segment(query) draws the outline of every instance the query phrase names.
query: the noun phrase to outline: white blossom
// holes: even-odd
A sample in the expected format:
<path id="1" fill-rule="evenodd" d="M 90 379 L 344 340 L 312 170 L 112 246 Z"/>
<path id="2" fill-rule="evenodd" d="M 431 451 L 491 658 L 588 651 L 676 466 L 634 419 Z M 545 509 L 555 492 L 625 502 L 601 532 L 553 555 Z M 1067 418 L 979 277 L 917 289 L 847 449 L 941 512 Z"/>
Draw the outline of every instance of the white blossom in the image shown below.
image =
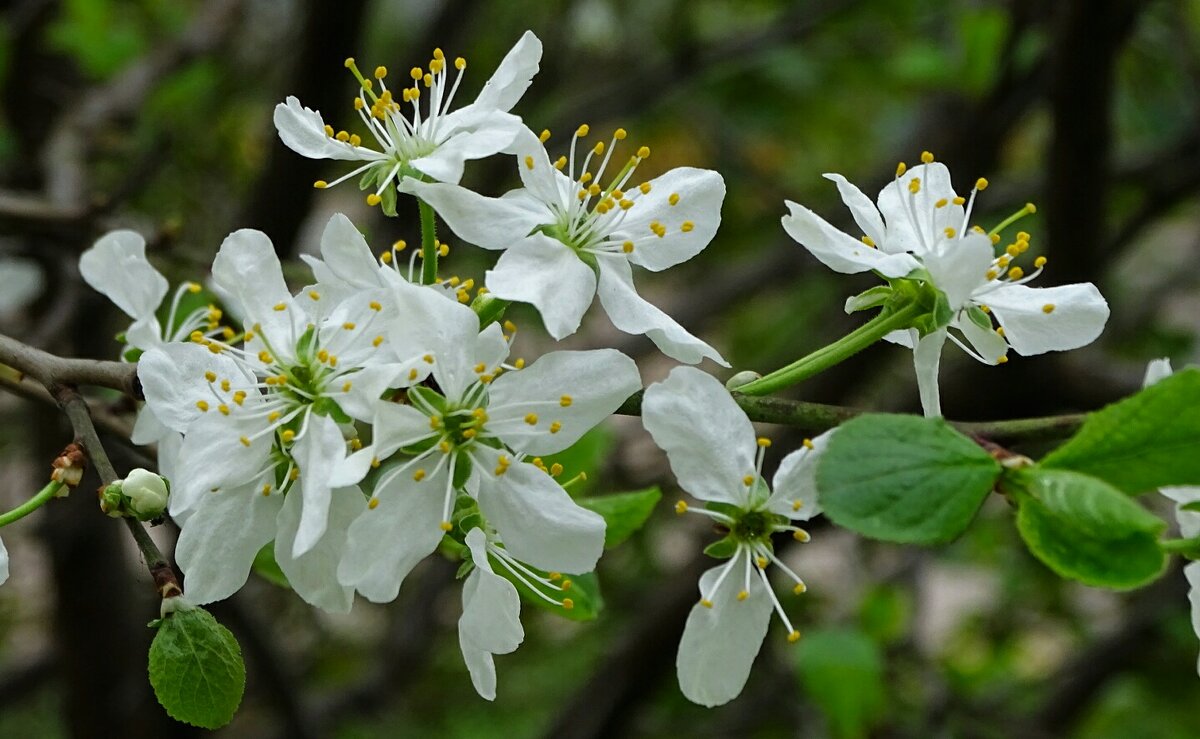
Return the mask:
<path id="1" fill-rule="evenodd" d="M 0 257 L 0 317 L 19 310 L 37 297 L 44 285 L 44 279 L 41 271 L 34 262 L 25 259 Z"/>

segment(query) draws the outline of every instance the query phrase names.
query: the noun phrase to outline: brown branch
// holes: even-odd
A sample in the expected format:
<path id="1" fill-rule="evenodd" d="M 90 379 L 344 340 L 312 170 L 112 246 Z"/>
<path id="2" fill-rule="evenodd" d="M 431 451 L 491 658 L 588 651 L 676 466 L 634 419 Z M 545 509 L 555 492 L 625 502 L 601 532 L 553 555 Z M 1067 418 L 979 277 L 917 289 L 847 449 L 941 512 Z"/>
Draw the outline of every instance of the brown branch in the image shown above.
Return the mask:
<path id="1" fill-rule="evenodd" d="M 6 365 L 32 377 L 48 389 L 60 384 L 97 386 L 113 389 L 138 399 L 142 398 L 140 385 L 136 376 L 136 365 L 122 362 L 69 358 L 62 358 L 0 334 L 0 364 Z"/>

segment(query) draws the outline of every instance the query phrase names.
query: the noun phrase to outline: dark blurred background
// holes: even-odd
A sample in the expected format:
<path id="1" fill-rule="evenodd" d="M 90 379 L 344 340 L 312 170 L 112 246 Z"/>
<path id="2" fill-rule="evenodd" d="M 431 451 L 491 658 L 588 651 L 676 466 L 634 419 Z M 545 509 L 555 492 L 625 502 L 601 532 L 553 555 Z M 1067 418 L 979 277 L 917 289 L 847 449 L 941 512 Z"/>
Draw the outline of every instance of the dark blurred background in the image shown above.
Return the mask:
<path id="1" fill-rule="evenodd" d="M 952 419 L 987 419 L 1094 409 L 1137 388 L 1148 358 L 1196 361 L 1200 314 L 1200 3 L 1195 0 L 1031 0 L 948 2 L 921 0 L 510 0 L 506 2 L 315 0 L 9 0 L 0 8 L 0 254 L 37 260 L 47 284 L 35 305 L 2 328 L 22 340 L 62 354 L 114 358 L 125 319 L 78 279 L 77 255 L 109 227 L 135 227 L 149 239 L 151 258 L 173 281 L 201 277 L 225 234 L 241 226 L 264 229 L 285 258 L 311 250 L 328 215 L 344 210 L 379 248 L 398 238 L 417 241 L 416 207 L 401 198 L 399 219 L 384 220 L 351 185 L 318 193 L 310 183 L 346 172 L 344 164 L 308 161 L 281 147 L 271 124 L 272 107 L 292 93 L 336 126 L 355 124 L 346 56 L 400 70 L 426 63 L 434 46 L 469 59 L 462 100 L 469 101 L 523 30 L 534 29 L 546 46 L 541 71 L 515 111 L 534 129 L 551 128 L 553 157 L 581 122 L 602 133 L 621 126 L 653 150 L 646 178 L 682 164 L 717 169 L 729 184 L 721 231 L 703 255 L 663 275 L 638 274 L 642 293 L 722 350 L 737 369 L 771 370 L 842 334 L 862 319 L 842 314 L 843 299 L 872 282 L 828 272 L 782 232 L 783 199 L 804 203 L 844 227 L 851 221 L 823 172 L 841 172 L 873 195 L 903 159 L 913 164 L 925 148 L 949 165 L 961 192 L 982 175 L 993 183 L 975 210 L 988 226 L 1033 200 L 1039 213 L 1021 223 L 1049 264 L 1038 285 L 1094 280 L 1114 310 L 1103 339 L 1088 349 L 985 367 L 950 348 L 943 359 L 943 408 Z M 241 640 L 250 676 L 244 705 L 222 737 L 1024 737 L 1200 737 L 1200 683 L 1182 576 L 1175 570 L 1144 591 L 1119 595 L 1060 582 L 1024 551 L 1004 505 L 994 500 L 962 540 L 937 550 L 881 546 L 817 522 L 812 543 L 786 551 L 810 593 L 784 602 L 807 636 L 794 648 L 774 626 L 741 698 L 715 711 L 689 705 L 674 684 L 674 653 L 711 532 L 662 508 L 647 528 L 600 563 L 607 608 L 596 623 L 568 623 L 526 606 L 527 643 L 497 661 L 500 694 L 493 705 L 474 695 L 455 640 L 460 594 L 451 562 L 428 560 L 389 607 L 360 602 L 350 616 L 329 617 L 259 577 L 214 612 Z M 154 594 L 122 527 L 99 516 L 86 481 L 73 496 L 3 531 L 15 574 L 0 591 L 0 737 L 173 737 L 200 734 L 163 716 L 144 673 Z M 27 498 L 71 434 L 52 408 L 0 394 L 0 509 Z M 893 411 L 918 411 L 910 352 L 882 345 L 791 391 L 795 397 Z M 660 484 L 669 503 L 677 492 L 664 459 L 634 419 L 617 419 L 571 454 L 601 494 Z M 648 383 L 672 366 L 646 340 L 616 333 L 595 310 L 568 347 L 615 345 L 636 358 Z M 511 158 L 470 163 L 465 184 L 497 196 L 517 183 Z M 153 463 L 118 437 L 131 409 L 115 398 L 96 398 L 113 420 L 109 446 L 119 469 Z M 534 314 L 517 308 L 518 352 L 533 356 L 550 348 Z M 480 279 L 490 256 L 450 239 L 449 270 Z M 763 428 L 786 445 L 799 441 L 786 430 Z"/>

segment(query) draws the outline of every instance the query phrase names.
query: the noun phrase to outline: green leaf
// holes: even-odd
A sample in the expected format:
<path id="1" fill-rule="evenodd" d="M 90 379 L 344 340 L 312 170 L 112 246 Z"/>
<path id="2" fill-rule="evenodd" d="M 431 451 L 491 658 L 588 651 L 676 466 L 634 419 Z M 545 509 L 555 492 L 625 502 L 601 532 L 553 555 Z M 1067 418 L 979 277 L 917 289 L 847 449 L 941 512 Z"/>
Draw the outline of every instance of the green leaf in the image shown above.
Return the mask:
<path id="1" fill-rule="evenodd" d="M 262 547 L 256 555 L 252 565 L 254 571 L 262 578 L 282 588 L 291 589 L 290 583 L 277 562 L 274 553 L 274 542 L 270 542 Z"/>
<path id="2" fill-rule="evenodd" d="M 1166 486 L 1200 484 L 1200 411 L 1200 369 L 1187 369 L 1166 378 L 1133 396 L 1090 414 L 1077 434 L 1042 460 L 1041 467 L 1073 470 L 1099 478 L 1128 494 L 1138 494 Z"/>
<path id="3" fill-rule="evenodd" d="M 738 547 L 738 543 L 734 537 L 730 535 L 710 544 L 704 548 L 703 553 L 708 556 L 718 559 L 730 559 L 736 552 Z"/>
<path id="4" fill-rule="evenodd" d="M 806 635 L 796 652 L 801 684 L 811 700 L 823 712 L 833 736 L 844 738 L 865 737 L 881 715 L 885 699 L 885 686 L 883 678 L 883 659 L 877 644 L 859 630 L 818 630 Z"/>
<path id="5" fill-rule="evenodd" d="M 570 620 L 579 621 L 595 620 L 603 606 L 603 602 L 598 579 L 594 572 L 581 575 L 564 575 L 556 581 L 559 585 L 568 580 L 571 585 L 564 591 L 554 591 L 543 589 L 550 597 L 560 601 L 564 598 L 570 598 L 573 608 L 567 609 L 555 603 L 551 603 L 534 592 L 525 584 L 511 575 L 506 567 L 495 565 L 493 559 L 493 570 L 513 583 L 525 602 Z M 530 568 L 544 578 L 548 574 L 534 568 Z"/>
<path id="6" fill-rule="evenodd" d="M 1157 541 L 1167 524 L 1115 488 L 1098 479 L 1070 471 L 1030 468 L 1011 475 L 1002 485 L 1012 492 L 1018 504 L 1017 527 L 1031 552 L 1057 574 L 1090 585 L 1119 589 L 1135 588 L 1156 579 L 1165 568 L 1166 558 Z"/>
<path id="7" fill-rule="evenodd" d="M 621 543 L 642 527 L 661 498 L 659 487 L 655 486 L 639 491 L 593 497 L 581 498 L 576 501 L 581 507 L 588 509 L 602 516 L 606 523 L 605 548 L 611 548 Z"/>
<path id="8" fill-rule="evenodd" d="M 821 503 L 827 516 L 837 524 L 873 538 L 902 543 L 935 544 L 952 540 L 967 528 L 1001 471 L 999 464 L 983 449 L 939 419 L 867 413 L 842 425 L 832 436 L 817 465 L 817 480 Z"/>
<path id="9" fill-rule="evenodd" d="M 149 652 L 149 678 L 159 702 L 171 717 L 181 722 L 208 729 L 217 729 L 229 723 L 241 701 L 245 685 L 245 668 L 238 643 L 232 634 L 210 614 L 201 608 L 191 608 L 171 613 L 161 621 Z"/>

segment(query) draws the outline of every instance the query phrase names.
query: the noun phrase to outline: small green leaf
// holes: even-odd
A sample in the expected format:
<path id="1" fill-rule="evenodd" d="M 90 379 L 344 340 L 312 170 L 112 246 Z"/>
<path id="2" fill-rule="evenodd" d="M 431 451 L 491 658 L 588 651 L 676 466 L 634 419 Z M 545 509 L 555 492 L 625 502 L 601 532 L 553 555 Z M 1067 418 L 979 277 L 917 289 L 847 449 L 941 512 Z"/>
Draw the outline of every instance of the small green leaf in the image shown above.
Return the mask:
<path id="1" fill-rule="evenodd" d="M 611 548 L 621 543 L 642 527 L 661 498 L 659 487 L 655 486 L 640 491 L 577 499 L 578 505 L 601 515 L 606 522 L 605 548 Z"/>
<path id="2" fill-rule="evenodd" d="M 738 546 L 737 541 L 731 536 L 726 536 L 719 540 L 710 544 L 704 548 L 703 553 L 708 556 L 718 559 L 727 559 L 731 557 L 736 553 Z"/>
<path id="3" fill-rule="evenodd" d="M 943 420 L 898 415 L 866 414 L 841 425 L 817 463 L 817 480 L 821 503 L 827 516 L 838 524 L 872 538 L 903 543 L 934 544 L 950 541 L 965 531 L 1002 470 L 996 461 L 976 444 L 947 425 Z"/>
<path id="4" fill-rule="evenodd" d="M 1002 483 L 1018 502 L 1017 527 L 1031 552 L 1057 574 L 1090 585 L 1119 589 L 1134 588 L 1156 579 L 1165 568 L 1166 558 L 1157 541 L 1167 524 L 1103 480 L 1070 471 L 1031 468 L 1012 475 Z"/>
<path id="5" fill-rule="evenodd" d="M 200 607 L 173 612 L 161 621 L 149 652 L 149 678 L 159 702 L 171 717 L 181 722 L 207 729 L 217 729 L 229 723 L 240 704 L 245 686 L 245 668 L 239 646 L 233 635 L 210 614 Z"/>
<path id="6" fill-rule="evenodd" d="M 885 702 L 885 686 L 883 678 L 883 659 L 877 644 L 859 630 L 819 630 L 808 633 L 799 646 L 796 657 L 801 684 L 811 700 L 823 712 L 833 736 L 845 739 L 865 737 L 880 716 Z"/>
<path id="7" fill-rule="evenodd" d="M 1162 380 L 1135 395 L 1090 414 L 1077 434 L 1042 460 L 1041 467 L 1073 470 L 1099 478 L 1128 494 L 1138 494 L 1166 486 L 1200 484 L 1200 398 L 1200 369 L 1186 369 Z"/>
<path id="8" fill-rule="evenodd" d="M 280 587 L 290 589 L 290 583 L 276 560 L 274 552 L 274 542 L 270 542 L 262 547 L 256 555 L 252 565 L 254 571 L 262 578 Z"/>
<path id="9" fill-rule="evenodd" d="M 380 207 L 383 213 L 389 217 L 397 217 L 397 190 L 391 183 L 380 193 L 381 197 Z"/>

